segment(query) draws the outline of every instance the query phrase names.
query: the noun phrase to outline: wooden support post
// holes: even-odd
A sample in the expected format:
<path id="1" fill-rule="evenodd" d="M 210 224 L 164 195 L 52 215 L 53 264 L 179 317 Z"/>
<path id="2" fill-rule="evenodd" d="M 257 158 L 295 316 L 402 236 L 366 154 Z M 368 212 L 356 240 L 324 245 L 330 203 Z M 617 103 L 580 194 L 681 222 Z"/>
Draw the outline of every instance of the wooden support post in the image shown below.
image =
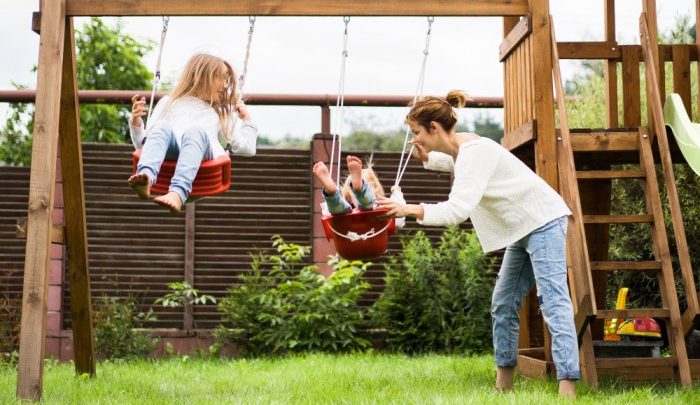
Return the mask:
<path id="1" fill-rule="evenodd" d="M 583 320 L 596 313 L 596 306 L 592 299 L 592 284 L 590 262 L 588 255 L 588 247 L 586 239 L 582 211 L 568 121 L 564 99 L 564 92 L 557 50 L 555 46 L 552 50 L 553 67 L 552 72 L 555 85 L 559 116 L 561 136 L 558 141 L 560 155 L 558 160 L 560 183 L 560 192 L 573 212 L 569 220 L 570 228 L 567 233 L 567 261 L 571 267 L 569 274 L 574 277 L 570 281 L 574 310 L 584 314 L 578 318 Z M 589 334 L 581 340 L 580 354 L 582 375 L 587 384 L 592 387 L 597 387 L 598 381 L 592 342 Z M 578 328 L 585 330 L 591 328 L 587 321 L 575 326 L 580 336 Z M 550 16 L 551 37 L 552 43 L 556 43 L 556 37 Z"/>
<path id="2" fill-rule="evenodd" d="M 532 26 L 532 32 L 531 37 L 532 49 L 534 92 L 533 96 L 535 104 L 534 106 L 537 138 L 535 144 L 535 166 L 537 174 L 547 182 L 555 191 L 559 189 L 556 136 L 554 116 L 554 106 L 552 82 L 552 47 L 548 0 L 529 0 Z M 551 337 L 547 328 L 544 328 L 544 337 L 545 361 L 551 361 Z"/>
<path id="3" fill-rule="evenodd" d="M 88 249 L 85 208 L 85 198 L 83 178 L 80 124 L 78 104 L 76 58 L 72 18 L 67 18 L 65 24 L 65 34 L 61 94 L 61 108 L 59 122 L 62 172 L 64 199 L 64 208 L 68 262 L 68 272 L 70 287 L 70 299 L 76 374 L 86 373 L 95 376 L 95 359 L 92 320 L 91 296 L 88 261 Z"/>
<path id="4" fill-rule="evenodd" d="M 195 251 L 195 221 L 196 203 L 190 203 L 185 205 L 185 257 L 184 280 L 192 286 L 194 286 L 194 273 Z M 194 325 L 193 316 L 193 310 L 192 305 L 186 302 L 184 308 L 184 315 L 183 322 L 185 330 L 192 330 Z"/>
<path id="5" fill-rule="evenodd" d="M 618 127 L 619 123 L 618 112 L 617 70 L 617 60 L 607 60 L 605 64 L 606 98 L 606 127 L 611 128 Z M 605 41 L 616 43 L 615 24 L 615 0 L 605 0 Z"/>
<path id="6" fill-rule="evenodd" d="M 65 24 L 65 0 L 42 1 L 41 31 L 45 34 L 40 36 L 38 72 L 37 77 L 37 98 L 35 110 L 28 210 L 27 239 L 25 254 L 19 363 L 16 395 L 19 400 L 28 400 L 37 401 L 41 399 L 43 387 L 43 363 L 44 359 L 48 284 L 50 265 L 52 219 L 54 197 L 57 148 L 59 133 L 59 112 L 61 92 L 61 71 L 64 46 Z"/>
<path id="7" fill-rule="evenodd" d="M 656 0 L 642 0 L 642 10 L 647 16 L 647 21 L 651 46 L 652 57 L 654 62 L 653 66 L 656 77 L 659 78 L 659 60 L 658 37 L 658 28 L 656 8 Z M 650 95 L 647 91 L 647 125 L 652 139 L 657 135 L 655 130 L 654 119 L 651 108 Z M 661 81 L 657 81 L 657 89 L 660 89 L 659 84 L 664 83 Z"/>

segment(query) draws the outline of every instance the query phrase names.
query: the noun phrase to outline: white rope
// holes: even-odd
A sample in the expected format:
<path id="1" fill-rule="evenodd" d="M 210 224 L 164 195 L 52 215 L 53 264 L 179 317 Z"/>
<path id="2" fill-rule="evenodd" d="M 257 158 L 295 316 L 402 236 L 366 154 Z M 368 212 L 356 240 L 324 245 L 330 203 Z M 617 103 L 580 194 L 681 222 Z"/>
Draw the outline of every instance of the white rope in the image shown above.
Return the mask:
<path id="1" fill-rule="evenodd" d="M 346 61 L 348 54 L 348 26 L 351 18 L 347 16 L 343 18 L 344 25 L 343 48 L 341 55 L 341 60 L 340 77 L 338 87 L 338 91 L 336 103 L 336 113 L 334 119 L 332 147 L 329 171 L 332 179 L 333 175 L 333 168 L 334 164 L 336 137 L 338 140 L 337 164 L 336 181 L 336 187 L 340 189 L 340 179 L 341 159 L 342 141 L 340 135 L 344 104 L 345 82 Z"/>
<path id="2" fill-rule="evenodd" d="M 377 232 L 373 228 L 363 234 L 359 234 L 352 231 L 348 231 L 347 234 L 343 234 L 337 231 L 329 224 L 329 227 L 334 234 L 343 238 L 350 240 L 351 242 L 355 242 L 361 240 L 365 241 L 379 235 L 389 228 L 391 221 L 390 219 L 385 226 L 381 230 Z"/>
<path id="3" fill-rule="evenodd" d="M 161 76 L 160 68 L 165 39 L 166 39 L 170 17 L 162 16 L 162 27 L 161 36 L 158 55 L 156 64 L 151 94 L 147 118 L 147 123 L 150 122 L 150 118 L 153 110 L 153 107 L 156 90 L 160 82 Z"/>
<path id="4" fill-rule="evenodd" d="M 249 29 L 244 61 L 243 66 L 243 70 L 238 80 L 237 87 L 239 95 L 239 99 L 242 100 L 244 95 L 243 89 L 247 75 L 251 47 L 256 19 L 256 16 L 249 16 Z M 238 118 L 238 114 L 234 112 L 232 129 L 230 134 L 226 133 L 226 142 L 227 140 L 226 150 L 232 153 L 232 145 L 231 145 Z"/>
<path id="5" fill-rule="evenodd" d="M 418 99 L 423 93 L 427 61 L 429 53 L 432 25 L 434 21 L 434 17 L 431 16 L 427 18 L 428 24 L 428 28 L 426 33 L 425 44 L 423 52 L 423 57 L 417 86 L 412 105 L 414 105 Z M 398 186 L 408 165 L 412 153 L 415 147 L 412 144 L 404 164 L 404 158 L 406 151 L 406 147 L 408 143 L 408 136 L 410 132 L 410 128 L 408 125 L 405 132 L 404 141 L 399 165 L 396 176 L 395 183 Z"/>

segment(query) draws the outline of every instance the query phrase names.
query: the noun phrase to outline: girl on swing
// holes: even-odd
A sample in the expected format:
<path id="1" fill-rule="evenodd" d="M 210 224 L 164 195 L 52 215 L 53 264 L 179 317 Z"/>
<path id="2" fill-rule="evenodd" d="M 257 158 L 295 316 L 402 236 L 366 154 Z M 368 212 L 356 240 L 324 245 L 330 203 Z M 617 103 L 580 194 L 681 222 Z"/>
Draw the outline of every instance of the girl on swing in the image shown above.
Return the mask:
<path id="1" fill-rule="evenodd" d="M 571 212 L 559 194 L 517 158 L 495 141 L 470 133 L 456 133 L 457 114 L 454 108 L 463 108 L 468 98 L 461 91 L 451 91 L 444 100 L 434 97 L 424 97 L 414 104 L 406 119 L 413 133 L 412 142 L 416 149 L 415 157 L 423 161 L 425 168 L 454 173 L 454 181 L 447 201 L 435 204 L 408 205 L 387 199 L 379 199 L 378 206 L 389 209 L 388 216 L 416 218 L 419 224 L 430 226 L 445 226 L 456 225 L 470 218 L 484 252 L 490 252 L 505 248 L 505 252 L 492 297 L 493 343 L 497 368 L 496 389 L 503 391 L 512 390 L 514 371 L 518 355 L 519 313 L 525 295 L 536 285 L 542 314 L 552 336 L 552 355 L 556 367 L 560 396 L 575 398 L 574 380 L 580 379 L 578 345 L 572 306 L 567 281 L 566 254 L 566 234 L 568 218 Z"/>
<path id="2" fill-rule="evenodd" d="M 230 139 L 234 131 L 233 113 L 237 114 L 243 126 L 236 132 L 230 143 L 233 153 L 251 157 L 256 154 L 257 127 L 252 123 L 245 104 L 238 98 L 236 75 L 230 64 L 222 58 L 208 54 L 198 53 L 190 58 L 176 87 L 158 102 L 145 129 L 142 117 L 146 114 L 146 98 L 135 95 L 132 99 L 132 112 L 129 122 L 130 135 L 135 148 L 143 148 L 135 174 L 128 178 L 128 183 L 141 199 L 150 199 L 150 189 L 156 180 L 164 159 L 177 159 L 176 168 L 167 194 L 157 197 L 152 201 L 174 212 L 179 212 L 187 199 L 197 172 L 202 161 L 216 158 L 227 154 L 220 142 Z"/>

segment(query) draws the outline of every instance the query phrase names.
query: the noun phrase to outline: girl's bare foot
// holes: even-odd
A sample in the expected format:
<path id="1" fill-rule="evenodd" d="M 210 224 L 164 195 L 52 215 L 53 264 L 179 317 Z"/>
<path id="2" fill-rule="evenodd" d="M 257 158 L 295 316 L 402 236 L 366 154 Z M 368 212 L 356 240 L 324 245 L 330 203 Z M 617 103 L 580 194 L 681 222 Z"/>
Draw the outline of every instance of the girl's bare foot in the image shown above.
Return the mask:
<path id="1" fill-rule="evenodd" d="M 347 158 L 347 163 L 348 169 L 350 173 L 351 181 L 353 189 L 358 192 L 362 189 L 363 182 L 362 181 L 362 163 L 361 159 L 355 156 L 349 155 Z"/>
<path id="2" fill-rule="evenodd" d="M 183 202 L 180 197 L 176 192 L 171 191 L 164 195 L 155 198 L 154 201 L 157 204 L 165 207 L 169 209 L 172 213 L 176 213 L 180 212 L 183 204 Z"/>
<path id="3" fill-rule="evenodd" d="M 325 192 L 329 195 L 335 194 L 337 190 L 336 184 L 331 177 L 329 171 L 327 167 L 323 162 L 319 161 L 313 167 L 313 171 L 317 178 L 321 182 Z"/>
<path id="4" fill-rule="evenodd" d="M 141 199 L 150 199 L 150 191 L 151 185 L 149 177 L 146 173 L 137 173 L 128 178 L 128 182 L 129 186 L 134 190 Z"/>

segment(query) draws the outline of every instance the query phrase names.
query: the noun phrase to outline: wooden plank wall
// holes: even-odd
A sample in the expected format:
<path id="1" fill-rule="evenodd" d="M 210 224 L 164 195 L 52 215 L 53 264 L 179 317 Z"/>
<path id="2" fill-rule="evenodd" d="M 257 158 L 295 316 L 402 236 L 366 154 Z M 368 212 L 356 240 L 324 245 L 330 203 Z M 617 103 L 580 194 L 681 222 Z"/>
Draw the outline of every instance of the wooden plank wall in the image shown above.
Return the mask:
<path id="1" fill-rule="evenodd" d="M 207 198 L 195 204 L 194 217 L 195 225 L 194 286 L 204 293 L 222 297 L 241 273 L 249 268 L 251 250 L 272 251 L 270 236 L 278 232 L 289 242 L 309 245 L 311 240 L 311 162 L 308 150 L 259 149 L 256 157 L 236 157 L 232 164 L 233 189 L 222 196 Z M 124 183 L 131 170 L 131 146 L 127 145 L 85 144 L 83 148 L 90 272 L 93 298 L 134 296 L 147 307 L 167 292 L 166 283 L 185 279 L 185 214 L 171 215 L 150 202 L 138 200 Z M 0 187 L 5 193 L 0 205 L 0 273 L 2 288 L 18 299 L 21 295 L 25 240 L 15 238 L 16 219 L 26 216 L 29 172 L 27 168 L 0 167 Z M 401 184 L 409 203 L 442 201 L 446 198 L 450 187 L 450 174 L 426 171 L 418 161 L 411 161 Z M 374 168 L 388 192 L 388 185 L 393 183 L 399 159 L 399 153 L 374 153 Z M 383 290 L 384 259 L 379 259 L 365 275 L 374 287 L 361 299 L 361 305 L 370 306 Z M 183 328 L 184 310 L 154 307 L 158 320 L 147 326 L 154 327 Z M 216 327 L 220 316 L 214 306 L 194 306 L 194 327 L 204 329 Z M 406 235 L 421 229 L 432 239 L 437 241 L 443 229 L 421 227 L 411 220 L 401 234 Z M 65 281 L 63 292 L 63 329 L 70 328 L 69 286 Z M 401 247 L 399 238 L 391 238 L 389 252 L 397 252 Z M 489 271 L 495 272 L 500 264 L 500 254 L 499 259 Z M 368 159 L 370 154 L 359 153 L 363 159 Z"/>

